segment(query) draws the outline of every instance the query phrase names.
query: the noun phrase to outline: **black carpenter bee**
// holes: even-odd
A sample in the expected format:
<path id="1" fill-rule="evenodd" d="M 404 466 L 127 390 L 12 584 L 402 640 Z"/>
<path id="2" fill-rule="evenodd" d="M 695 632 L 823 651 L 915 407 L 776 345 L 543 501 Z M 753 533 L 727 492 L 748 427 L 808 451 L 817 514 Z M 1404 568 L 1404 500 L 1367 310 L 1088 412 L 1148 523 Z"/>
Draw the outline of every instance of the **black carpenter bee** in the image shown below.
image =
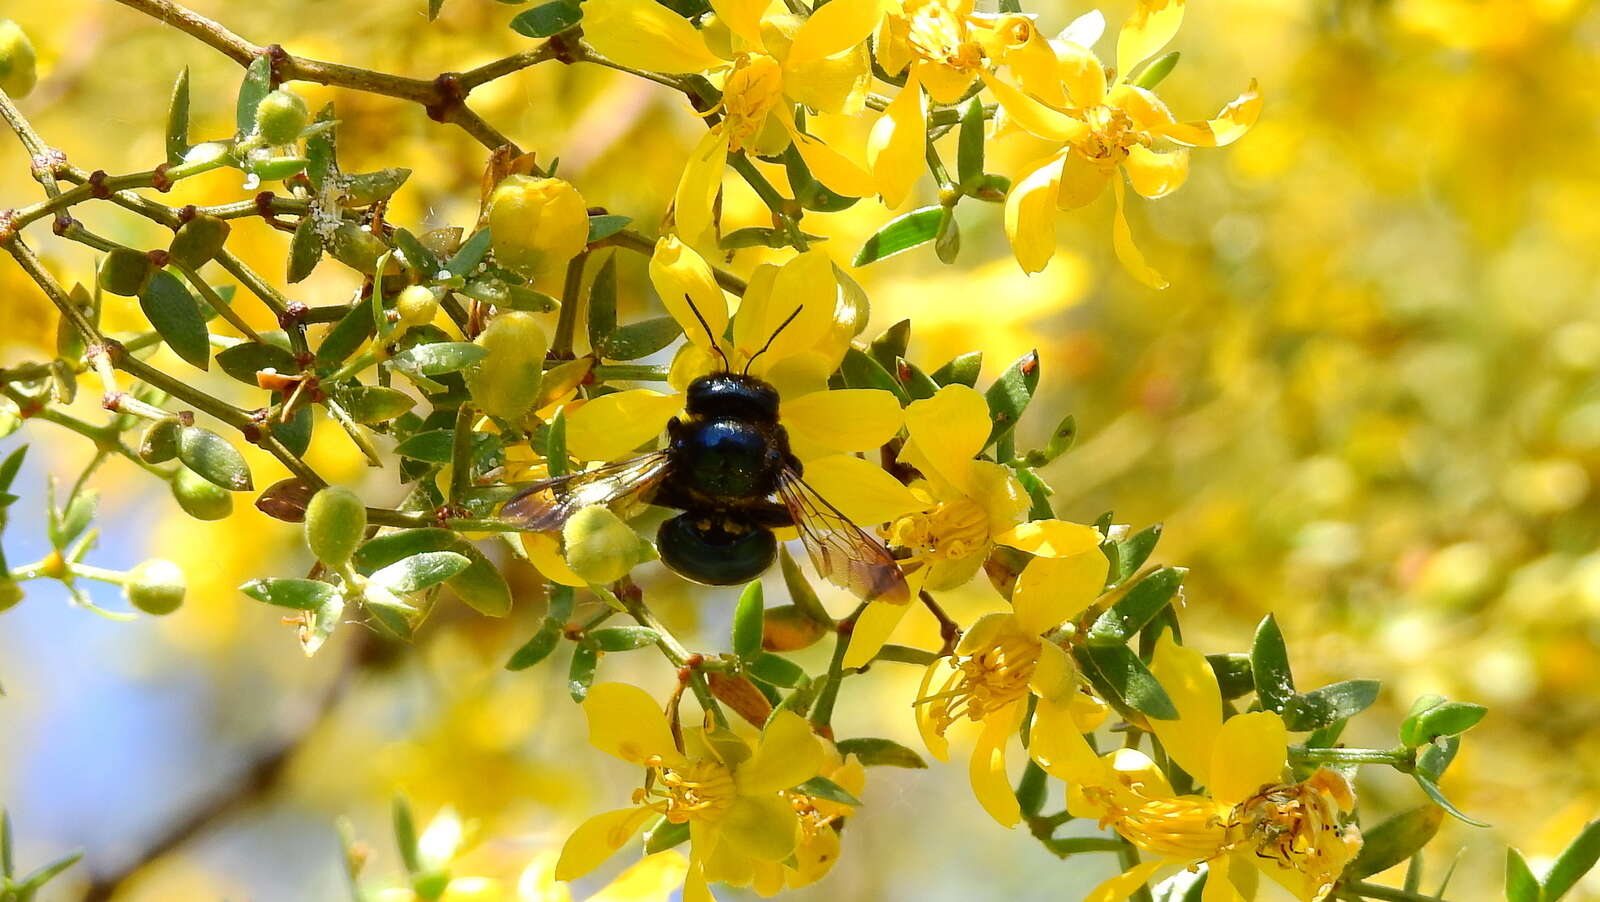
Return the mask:
<path id="1" fill-rule="evenodd" d="M 722 361 L 724 369 L 695 379 L 687 388 L 685 414 L 668 422 L 666 448 L 528 486 L 507 502 L 501 516 L 536 533 L 557 530 L 578 510 L 591 505 L 653 504 L 683 511 L 660 525 L 656 544 L 663 564 L 688 579 L 710 585 L 738 584 L 757 578 L 776 559 L 777 543 L 773 528 L 795 526 L 819 574 L 864 600 L 907 601 L 910 593 L 902 571 L 885 546 L 852 522 L 801 480 L 802 466 L 791 452 L 788 434 L 779 421 L 779 393 L 769 384 L 745 372 L 734 373 L 713 336 L 712 346 Z M 796 309 L 751 360 L 763 353 L 800 311 Z M 690 300 L 690 307 L 710 335 L 712 330 Z"/>

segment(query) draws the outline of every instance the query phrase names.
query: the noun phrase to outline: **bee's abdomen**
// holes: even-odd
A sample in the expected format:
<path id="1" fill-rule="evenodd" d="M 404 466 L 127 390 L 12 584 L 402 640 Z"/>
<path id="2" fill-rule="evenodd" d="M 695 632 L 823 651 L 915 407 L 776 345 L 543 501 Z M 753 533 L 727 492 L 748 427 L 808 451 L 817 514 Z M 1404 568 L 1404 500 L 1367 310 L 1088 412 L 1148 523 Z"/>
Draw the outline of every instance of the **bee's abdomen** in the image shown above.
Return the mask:
<path id="1" fill-rule="evenodd" d="M 766 497 L 774 491 L 786 449 L 777 431 L 780 427 L 770 427 L 740 419 L 716 418 L 689 422 L 680 427 L 674 440 L 675 468 L 693 492 L 708 498 L 726 501 L 752 501 Z"/>

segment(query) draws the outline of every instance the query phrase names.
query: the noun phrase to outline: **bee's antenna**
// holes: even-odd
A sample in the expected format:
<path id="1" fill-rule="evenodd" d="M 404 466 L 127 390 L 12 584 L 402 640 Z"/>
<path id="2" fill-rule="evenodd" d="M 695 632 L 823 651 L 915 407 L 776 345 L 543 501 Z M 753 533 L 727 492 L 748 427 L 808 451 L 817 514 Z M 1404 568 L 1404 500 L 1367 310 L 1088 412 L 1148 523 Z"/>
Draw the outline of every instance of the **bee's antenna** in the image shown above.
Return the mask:
<path id="1" fill-rule="evenodd" d="M 689 294 L 685 293 L 684 298 L 695 317 L 705 330 L 710 340 L 712 349 L 722 361 L 725 373 L 731 371 L 731 365 L 726 355 L 720 346 L 719 338 L 711 329 L 708 322 L 700 312 Z"/>
<path id="2" fill-rule="evenodd" d="M 796 308 L 775 330 L 762 347 L 748 359 L 742 372 L 747 375 L 752 362 L 768 350 L 781 332 L 791 323 L 795 320 L 802 311 L 803 305 Z"/>

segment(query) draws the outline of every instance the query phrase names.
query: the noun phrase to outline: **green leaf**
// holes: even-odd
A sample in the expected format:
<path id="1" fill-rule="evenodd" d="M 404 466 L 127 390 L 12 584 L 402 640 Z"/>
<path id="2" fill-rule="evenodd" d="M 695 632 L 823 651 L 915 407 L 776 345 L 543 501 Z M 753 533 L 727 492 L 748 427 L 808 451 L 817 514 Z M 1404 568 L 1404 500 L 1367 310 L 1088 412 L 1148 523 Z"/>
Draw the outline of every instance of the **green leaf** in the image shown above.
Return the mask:
<path id="1" fill-rule="evenodd" d="M 690 838 L 690 827 L 688 822 L 674 823 L 664 818 L 645 834 L 644 853 L 649 855 L 670 849 L 682 844 Z"/>
<path id="2" fill-rule="evenodd" d="M 472 562 L 464 555 L 450 551 L 435 551 L 416 554 L 384 567 L 373 574 L 370 580 L 396 594 L 405 595 L 422 591 L 446 580 L 465 570 Z"/>
<path id="3" fill-rule="evenodd" d="M 903 405 L 909 402 L 909 396 L 904 386 L 868 354 L 852 346 L 846 353 L 839 369 L 848 388 L 868 388 L 885 390 L 893 393 Z"/>
<path id="4" fill-rule="evenodd" d="M 610 652 L 618 652 L 634 650 L 654 645 L 660 640 L 659 634 L 653 629 L 641 626 L 624 626 L 591 631 L 588 635 L 601 651 Z"/>
<path id="5" fill-rule="evenodd" d="M 1293 732 L 1311 731 L 1328 726 L 1340 720 L 1349 718 L 1371 706 L 1375 702 L 1382 684 L 1375 680 L 1346 680 L 1291 697 L 1282 711 L 1286 727 Z"/>
<path id="6" fill-rule="evenodd" d="M 294 355 L 285 349 L 269 344 L 248 341 L 220 351 L 216 356 L 216 361 L 223 372 L 235 379 L 252 386 L 257 385 L 256 374 L 259 370 L 272 369 L 281 374 L 293 374 L 299 370 Z"/>
<path id="7" fill-rule="evenodd" d="M 475 233 L 462 244 L 456 253 L 444 267 L 445 271 L 457 276 L 465 276 L 473 270 L 482 262 L 490 247 L 493 238 L 488 227 Z"/>
<path id="8" fill-rule="evenodd" d="M 1058 425 L 1049 438 L 1045 447 L 1027 452 L 1023 459 L 1028 466 L 1037 468 L 1051 463 L 1071 448 L 1075 440 L 1077 432 L 1075 417 L 1069 413 Z"/>
<path id="9" fill-rule="evenodd" d="M 1012 431 L 1031 400 L 1040 378 L 1038 354 L 1036 350 L 1027 353 L 1012 364 L 990 387 L 985 393 L 993 425 L 984 447 L 992 445 Z"/>
<path id="10" fill-rule="evenodd" d="M 393 828 L 396 840 L 396 844 L 404 865 L 409 874 L 414 874 L 421 870 L 422 865 L 414 819 L 408 801 L 402 796 L 397 795 L 393 800 L 392 811 Z"/>
<path id="11" fill-rule="evenodd" d="M 661 316 L 628 324 L 614 330 L 596 349 L 601 358 L 612 360 L 637 360 L 662 350 L 683 334 L 682 328 L 672 316 Z"/>
<path id="12" fill-rule="evenodd" d="M 1507 852 L 1505 872 L 1505 896 L 1508 902 L 1541 902 L 1542 888 L 1521 854 L 1514 848 L 1507 847 Z"/>
<path id="13" fill-rule="evenodd" d="M 792 603 L 809 618 L 819 623 L 832 627 L 834 621 L 823 606 L 815 590 L 809 583 L 795 560 L 788 550 L 787 545 L 780 544 L 779 549 L 780 570 Z"/>
<path id="14" fill-rule="evenodd" d="M 1460 742 L 1459 737 L 1443 737 L 1424 748 L 1417 757 L 1416 770 L 1429 777 L 1436 782 L 1441 778 L 1459 750 Z"/>
<path id="15" fill-rule="evenodd" d="M 911 400 L 920 400 L 933 397 L 941 387 L 930 376 L 917 366 L 903 359 L 898 359 L 895 363 L 895 371 L 902 376 L 903 383 L 906 387 L 908 395 Z"/>
<path id="16" fill-rule="evenodd" d="M 828 778 L 820 776 L 816 776 L 794 787 L 790 791 L 841 804 L 852 806 L 858 806 L 863 803 L 852 794 Z"/>
<path id="17" fill-rule="evenodd" d="M 1488 712 L 1484 706 L 1465 702 L 1445 701 L 1422 712 L 1413 718 L 1408 718 L 1402 729 L 1402 741 L 1409 746 L 1425 744 L 1441 736 L 1451 736 L 1459 734 L 1476 725 Z"/>
<path id="18" fill-rule="evenodd" d="M 945 264 L 955 264 L 960 249 L 960 228 L 954 217 L 954 205 L 943 205 L 935 238 L 935 249 L 938 259 Z"/>
<path id="19" fill-rule="evenodd" d="M 1357 857 L 1347 866 L 1346 879 L 1359 879 L 1379 873 L 1406 861 L 1423 848 L 1434 836 L 1443 820 L 1444 812 L 1439 806 L 1429 803 L 1397 814 L 1373 827 L 1362 831 L 1362 846 Z"/>
<path id="20" fill-rule="evenodd" d="M 616 259 L 614 253 L 606 256 L 596 273 L 590 288 L 587 329 L 591 349 L 599 353 L 617 328 L 617 298 Z"/>
<path id="21" fill-rule="evenodd" d="M 1151 555 L 1161 536 L 1163 528 L 1161 524 L 1155 524 L 1117 543 L 1117 560 L 1113 576 L 1113 585 L 1120 585 L 1137 573 Z"/>
<path id="22" fill-rule="evenodd" d="M 540 627 L 526 643 L 516 650 L 505 665 L 507 670 L 518 671 L 534 666 L 550 655 L 559 643 L 563 635 L 564 622 L 547 616 L 542 622 Z"/>
<path id="23" fill-rule="evenodd" d="M 1253 677 L 1258 697 L 1264 709 L 1281 713 L 1295 693 L 1294 684 L 1284 639 L 1273 615 L 1269 613 L 1259 624 L 1254 637 L 1251 655 Z"/>
<path id="24" fill-rule="evenodd" d="M 573 701 L 581 703 L 587 696 L 589 690 L 593 683 L 598 660 L 598 648 L 592 643 L 584 641 L 576 645 L 569 669 L 568 682 L 568 690 Z"/>
<path id="25" fill-rule="evenodd" d="M 232 491 L 249 491 L 254 487 L 248 466 L 242 455 L 228 442 L 219 435 L 199 427 L 185 426 L 179 428 L 177 440 L 177 457 L 191 470 L 217 486 Z"/>
<path id="26" fill-rule="evenodd" d="M 958 356 L 937 369 L 932 375 L 933 380 L 941 386 L 961 384 L 971 387 L 975 386 L 981 367 L 983 355 L 982 351 L 973 351 Z"/>
<path id="27" fill-rule="evenodd" d="M 1424 713 L 1445 703 L 1446 699 L 1443 696 L 1428 694 L 1419 697 L 1414 701 L 1400 727 L 1401 742 L 1409 747 L 1424 745 L 1428 741 L 1421 733 L 1420 720 Z"/>
<path id="28" fill-rule="evenodd" d="M 275 606 L 299 610 L 317 610 L 329 601 L 339 596 L 338 589 L 333 585 L 316 580 L 293 578 L 267 578 L 249 581 L 240 587 L 242 592 L 253 599 Z"/>
<path id="29" fill-rule="evenodd" d="M 1207 655 L 1207 660 L 1216 676 L 1223 699 L 1234 699 L 1253 691 L 1254 685 L 1250 656 L 1240 653 L 1220 653 Z"/>
<path id="30" fill-rule="evenodd" d="M 480 550 L 464 537 L 457 537 L 456 542 L 451 546 L 451 550 L 466 557 L 470 563 L 467 567 L 446 581 L 445 585 L 465 603 L 480 614 L 491 617 L 502 617 L 508 615 L 512 606 L 512 597 L 509 585 L 494 563 Z"/>
<path id="31" fill-rule="evenodd" d="M 374 330 L 373 319 L 363 304 L 355 304 L 328 333 L 316 351 L 315 366 L 326 375 L 346 360 L 371 336 Z"/>
<path id="32" fill-rule="evenodd" d="M 981 97 L 975 94 L 968 102 L 962 113 L 958 142 L 958 179 L 963 186 L 970 185 L 983 175 L 985 159 L 985 120 Z"/>
<path id="33" fill-rule="evenodd" d="M 610 214 L 602 214 L 589 216 L 589 228 L 587 241 L 591 244 L 612 236 L 623 230 L 631 222 L 631 218 L 626 216 Z M 546 4 L 552 6 L 559 5 L 556 3 Z M 536 9 L 528 12 L 536 12 Z"/>
<path id="34" fill-rule="evenodd" d="M 1568 847 L 1559 855 L 1551 866 L 1544 882 L 1544 902 L 1557 902 L 1600 861 L 1600 819 L 1588 823 Z"/>
<path id="35" fill-rule="evenodd" d="M 791 143 L 782 156 L 790 185 L 796 198 L 805 209 L 820 212 L 838 212 L 849 208 L 858 202 L 858 198 L 834 192 L 815 178 L 795 145 Z M 710 7 L 706 0 L 671 0 L 665 5 L 679 7 L 679 13 L 689 18 L 699 14 L 687 11 L 688 7 Z"/>
<path id="36" fill-rule="evenodd" d="M 454 437 L 454 433 L 447 429 L 438 429 L 414 434 L 398 444 L 394 449 L 394 453 L 405 458 L 439 464 L 445 464 L 451 461 Z"/>
<path id="37" fill-rule="evenodd" d="M 178 75 L 174 85 L 170 101 L 165 136 L 166 163 L 176 166 L 181 163 L 189 148 L 190 78 L 188 67 L 184 67 Z"/>
<path id="38" fill-rule="evenodd" d="M 406 265 L 418 279 L 425 282 L 432 281 L 441 269 L 441 265 L 435 254 L 419 241 L 414 234 L 403 228 L 395 228 L 393 235 L 394 245 L 402 253 Z"/>
<path id="39" fill-rule="evenodd" d="M 806 680 L 805 671 L 798 665 L 778 655 L 764 652 L 755 655 L 747 665 L 747 673 L 754 678 L 774 686 L 792 688 L 802 685 Z"/>
<path id="40" fill-rule="evenodd" d="M 209 369 L 209 341 L 206 319 L 194 297 L 178 278 L 166 270 L 156 270 L 140 296 L 141 309 L 153 328 L 163 340 L 180 358 L 202 370 Z"/>
<path id="41" fill-rule="evenodd" d="M 1153 89 L 1173 71 L 1181 56 L 1180 52 L 1172 51 L 1156 59 L 1147 65 L 1144 70 L 1134 81 L 1135 86 L 1147 90 Z"/>
<path id="42" fill-rule="evenodd" d="M 314 189 L 320 191 L 326 178 L 331 174 L 337 173 L 335 121 L 333 103 L 328 103 L 320 110 L 315 119 L 316 124 L 326 124 L 326 128 L 312 135 L 306 142 L 306 153 L 308 160 L 306 173 Z"/>
<path id="43" fill-rule="evenodd" d="M 735 655 L 742 661 L 748 662 L 761 652 L 764 620 L 764 596 L 761 582 L 757 580 L 745 585 L 735 609 L 732 624 L 732 648 Z"/>
<path id="44" fill-rule="evenodd" d="M 577 25 L 582 17 L 582 10 L 579 4 L 570 0 L 553 0 L 518 14 L 510 23 L 510 27 L 515 31 L 527 37 L 538 39 L 547 38 Z"/>
<path id="45" fill-rule="evenodd" d="M 1087 642 L 1097 645 L 1122 645 L 1171 602 L 1178 591 L 1187 572 L 1186 568 L 1165 567 L 1151 573 L 1132 587 L 1124 596 L 1099 616 L 1089 630 Z"/>
<path id="46" fill-rule="evenodd" d="M 866 352 L 888 372 L 892 373 L 896 372 L 899 361 L 906 357 L 910 338 L 911 320 L 903 319 L 891 325 L 870 342 Z"/>
<path id="47" fill-rule="evenodd" d="M 459 371 L 487 356 L 486 348 L 470 342 L 437 342 L 429 344 L 419 344 L 395 354 L 389 361 L 394 370 L 406 376 L 425 390 L 438 390 L 431 387 L 439 384 L 426 377 Z"/>
<path id="48" fill-rule="evenodd" d="M 1485 829 L 1491 825 L 1484 822 L 1473 819 L 1460 811 L 1444 796 L 1434 780 L 1418 770 L 1412 774 L 1414 779 L 1427 795 L 1450 815 L 1467 824 Z"/>
<path id="49" fill-rule="evenodd" d="M 1085 675 L 1100 685 L 1108 694 L 1106 700 L 1157 719 L 1177 720 L 1178 712 L 1164 689 L 1134 652 L 1123 645 L 1110 646 L 1082 646 L 1075 650 L 1081 665 L 1086 658 L 1093 669 L 1085 668 Z"/>
<path id="50" fill-rule="evenodd" d="M 83 857 L 83 851 L 75 851 L 42 866 L 29 873 L 16 884 L 17 898 L 23 902 L 31 900 L 38 889 L 75 864 Z"/>
<path id="51" fill-rule="evenodd" d="M 405 414 L 415 405 L 415 399 L 406 393 L 390 387 L 380 386 L 357 385 L 336 390 L 335 399 L 355 423 L 372 424 L 387 421 Z"/>
<path id="52" fill-rule="evenodd" d="M 51 544 L 59 550 L 63 550 L 80 536 L 88 528 L 96 513 L 98 504 L 98 492 L 91 489 L 79 492 L 72 497 L 61 514 L 58 522 L 52 524 L 53 528 L 49 529 Z"/>
<path id="53" fill-rule="evenodd" d="M 1025 818 L 1033 817 L 1039 814 L 1048 795 L 1048 775 L 1031 758 L 1027 763 L 1024 772 L 1017 785 L 1015 793 L 1021 812 Z"/>
<path id="54" fill-rule="evenodd" d="M 1015 469 L 1015 476 L 1027 493 L 1031 503 L 1027 518 L 1031 520 L 1054 519 L 1054 511 L 1049 499 L 1053 492 L 1050 486 L 1031 469 L 1024 467 Z"/>
<path id="55" fill-rule="evenodd" d="M 548 473 L 552 478 L 566 475 L 569 470 L 569 458 L 565 434 L 566 428 L 564 408 L 559 408 L 551 420 L 546 434 L 545 451 Z"/>
<path id="56" fill-rule="evenodd" d="M 237 96 L 236 107 L 236 126 L 240 135 L 251 135 L 255 127 L 256 110 L 262 100 L 271 90 L 271 59 L 269 55 L 263 54 L 254 59 L 249 65 Z"/>
<path id="57" fill-rule="evenodd" d="M 406 182 L 412 173 L 411 169 L 391 167 L 372 172 L 348 175 L 341 183 L 345 204 L 352 206 L 364 206 L 388 199 Z"/>
<path id="58" fill-rule="evenodd" d="M 24 444 L 11 451 L 0 464 L 0 492 L 8 492 L 12 486 L 24 460 L 29 446 Z"/>
<path id="59" fill-rule="evenodd" d="M 13 828 L 9 812 L 6 808 L 0 806 L 0 878 L 11 878 L 14 874 Z M 5 884 L 0 881 L 0 887 Z"/>
<path id="60" fill-rule="evenodd" d="M 853 755 L 865 766 L 891 766 L 912 769 L 925 769 L 928 765 L 918 753 L 907 747 L 889 739 L 881 738 L 854 738 L 839 741 L 836 746 L 841 756 L 847 757 Z"/>
<path id="61" fill-rule="evenodd" d="M 933 240 L 938 233 L 945 209 L 939 205 L 932 205 L 909 212 L 891 220 L 865 242 L 853 260 L 853 265 L 859 267 L 887 258 Z"/>

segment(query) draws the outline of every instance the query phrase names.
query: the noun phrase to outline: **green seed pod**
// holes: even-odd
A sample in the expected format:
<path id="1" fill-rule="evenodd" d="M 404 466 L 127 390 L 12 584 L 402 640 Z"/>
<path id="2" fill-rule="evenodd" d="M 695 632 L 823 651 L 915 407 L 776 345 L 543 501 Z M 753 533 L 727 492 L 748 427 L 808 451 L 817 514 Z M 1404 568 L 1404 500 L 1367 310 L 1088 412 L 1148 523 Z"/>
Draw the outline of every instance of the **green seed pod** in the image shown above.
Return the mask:
<path id="1" fill-rule="evenodd" d="M 433 291 L 425 286 L 413 285 L 406 288 L 397 296 L 395 308 L 399 318 L 398 323 L 401 331 L 416 326 L 426 325 L 432 322 L 439 308 L 439 302 Z"/>
<path id="2" fill-rule="evenodd" d="M 348 562 L 363 539 L 367 523 L 365 508 L 360 498 L 350 490 L 339 486 L 329 486 L 319 491 L 307 505 L 305 520 L 305 533 L 308 546 L 319 560 L 331 567 L 340 568 Z"/>
<path id="3" fill-rule="evenodd" d="M 477 406 L 491 415 L 512 421 L 519 420 L 528 413 L 538 399 L 548 341 L 534 314 L 514 311 L 499 314 L 475 341 L 488 355 L 465 371 L 466 384 Z"/>
<path id="4" fill-rule="evenodd" d="M 291 91 L 280 89 L 267 94 L 261 101 L 256 110 L 256 131 L 271 145 L 284 145 L 296 141 L 309 122 L 310 116 L 309 110 L 304 100 Z"/>
<path id="5" fill-rule="evenodd" d="M 37 81 L 35 50 L 27 36 L 17 24 L 10 20 L 0 20 L 0 89 L 14 99 L 19 99 L 30 93 Z"/>
<path id="6" fill-rule="evenodd" d="M 531 281 L 561 274 L 569 261 L 585 248 L 588 237 L 588 219 L 585 201 L 573 186 L 563 180 L 514 175 L 503 180 L 491 196 L 489 215 L 495 261 Z"/>
<path id="7" fill-rule="evenodd" d="M 228 491 L 214 484 L 190 470 L 183 468 L 177 471 L 172 480 L 171 487 L 175 499 L 185 512 L 199 520 L 220 520 L 230 515 L 233 509 L 233 501 Z"/>
<path id="8" fill-rule="evenodd" d="M 6 611 L 20 603 L 24 597 L 24 591 L 21 585 L 8 577 L 0 580 L 0 612 Z"/>
<path id="9" fill-rule="evenodd" d="M 575 513 L 562 528 L 565 555 L 572 570 L 591 584 L 602 585 L 617 581 L 637 564 L 651 557 L 645 549 L 647 545 L 625 522 L 604 506 L 592 505 Z"/>
<path id="10" fill-rule="evenodd" d="M 192 269 L 196 269 L 208 262 L 222 249 L 232 228 L 227 221 L 208 215 L 198 215 L 178 229 L 169 247 L 169 255 L 174 262 Z"/>
<path id="11" fill-rule="evenodd" d="M 98 275 L 99 285 L 106 291 L 120 296 L 135 297 L 141 294 L 153 275 L 155 268 L 146 253 L 125 247 L 118 247 L 112 249 L 102 263 Z"/>
<path id="12" fill-rule="evenodd" d="M 183 572 L 175 563 L 162 559 L 151 559 L 138 564 L 129 574 L 129 579 L 124 588 L 124 595 L 134 607 L 148 614 L 160 616 L 171 613 L 181 606 L 187 588 Z"/>
<path id="13" fill-rule="evenodd" d="M 176 418 L 164 418 L 153 422 L 147 427 L 141 439 L 138 452 L 141 459 L 150 464 L 162 463 L 175 457 L 177 453 L 179 425 Z"/>

